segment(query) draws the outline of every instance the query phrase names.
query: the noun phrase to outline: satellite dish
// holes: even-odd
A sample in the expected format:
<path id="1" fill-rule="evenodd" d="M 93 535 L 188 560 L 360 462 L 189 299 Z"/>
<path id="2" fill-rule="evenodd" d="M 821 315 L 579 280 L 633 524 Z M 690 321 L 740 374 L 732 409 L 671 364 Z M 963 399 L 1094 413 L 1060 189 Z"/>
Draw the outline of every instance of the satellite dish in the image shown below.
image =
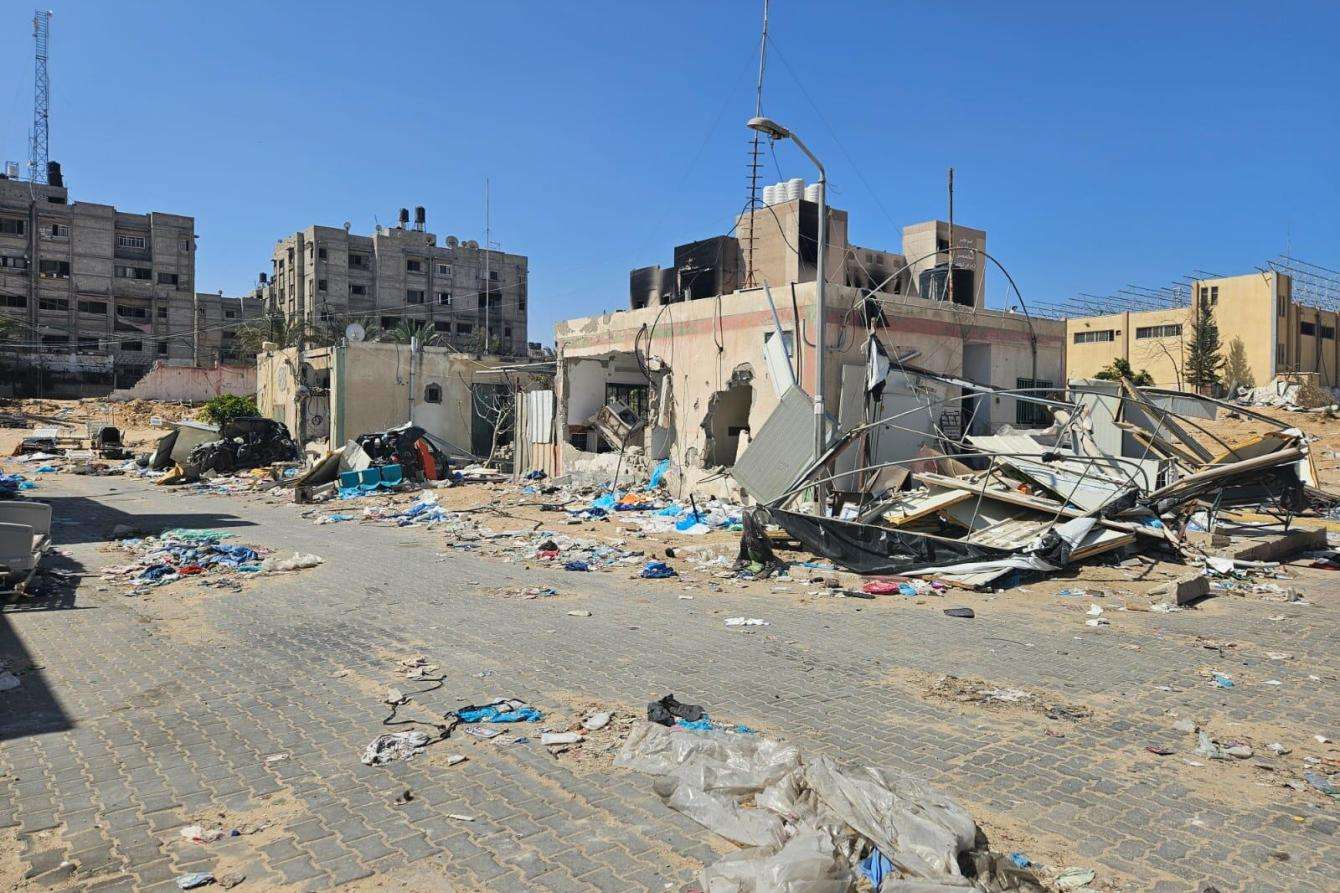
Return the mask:
<path id="1" fill-rule="evenodd" d="M 345 327 L 344 333 L 347 340 L 351 342 L 362 342 L 366 336 L 365 328 L 359 323 L 354 322 Z"/>

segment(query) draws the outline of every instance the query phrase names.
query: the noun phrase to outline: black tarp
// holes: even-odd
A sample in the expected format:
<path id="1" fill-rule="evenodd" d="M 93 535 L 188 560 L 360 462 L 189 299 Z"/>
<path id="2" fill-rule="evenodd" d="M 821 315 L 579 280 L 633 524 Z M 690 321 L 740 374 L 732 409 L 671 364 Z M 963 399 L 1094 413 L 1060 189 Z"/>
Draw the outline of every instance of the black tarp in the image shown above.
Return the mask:
<path id="1" fill-rule="evenodd" d="M 832 560 L 842 568 L 864 574 L 902 573 L 923 568 L 974 561 L 987 561 L 1016 554 L 1008 550 L 980 546 L 948 538 L 829 518 L 824 518 L 772 508 L 769 512 L 773 519 L 809 551 Z"/>

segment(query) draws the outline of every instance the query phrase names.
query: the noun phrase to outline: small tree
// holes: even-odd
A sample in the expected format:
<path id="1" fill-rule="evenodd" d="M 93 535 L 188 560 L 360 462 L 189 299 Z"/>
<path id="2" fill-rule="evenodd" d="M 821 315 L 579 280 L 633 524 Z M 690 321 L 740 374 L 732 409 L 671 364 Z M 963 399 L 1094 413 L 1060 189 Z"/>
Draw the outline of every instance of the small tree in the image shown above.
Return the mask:
<path id="1" fill-rule="evenodd" d="M 1124 380 L 1130 381 L 1132 385 L 1139 387 L 1146 386 L 1152 386 L 1154 382 L 1152 375 L 1146 370 L 1134 371 L 1127 359 L 1118 357 L 1107 367 L 1095 374 L 1096 379 L 1117 381 Z"/>
<path id="2" fill-rule="evenodd" d="M 1190 339 L 1186 364 L 1186 377 L 1188 384 L 1198 389 L 1210 389 L 1220 384 L 1220 374 L 1225 364 L 1221 351 L 1221 346 L 1217 324 L 1214 319 L 1212 308 L 1208 302 L 1202 301 L 1197 306 Z"/>
<path id="3" fill-rule="evenodd" d="M 205 403 L 202 409 L 202 414 L 206 420 L 215 425 L 222 426 L 227 420 L 237 417 L 259 415 L 258 408 L 254 398 L 250 396 L 238 396 L 225 394 L 213 398 Z"/>
<path id="4" fill-rule="evenodd" d="M 1234 336 L 1230 342 L 1228 355 L 1224 370 L 1224 376 L 1230 388 L 1244 387 L 1249 388 L 1256 387 L 1253 373 L 1247 359 L 1245 344 L 1240 337 Z"/>
<path id="5" fill-rule="evenodd" d="M 6 341 L 17 334 L 19 330 L 19 324 L 14 318 L 0 314 L 0 341 Z"/>

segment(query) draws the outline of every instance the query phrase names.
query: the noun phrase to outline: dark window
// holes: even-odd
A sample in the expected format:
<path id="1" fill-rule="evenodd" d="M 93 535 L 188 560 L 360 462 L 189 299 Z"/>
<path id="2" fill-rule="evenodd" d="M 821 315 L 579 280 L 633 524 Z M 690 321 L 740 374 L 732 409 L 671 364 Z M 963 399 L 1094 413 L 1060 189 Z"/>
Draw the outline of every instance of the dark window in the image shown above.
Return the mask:
<path id="1" fill-rule="evenodd" d="M 69 308 L 69 303 L 67 299 L 44 298 L 39 298 L 39 309 L 41 310 L 66 312 Z"/>
<path id="2" fill-rule="evenodd" d="M 1303 335 L 1315 336 L 1316 332 L 1315 325 L 1313 322 L 1304 321 L 1300 321 L 1300 333 Z"/>
<path id="3" fill-rule="evenodd" d="M 152 278 L 152 269 L 135 267 L 119 266 L 114 267 L 114 273 L 117 278 L 123 278 L 148 281 Z"/>
<path id="4" fill-rule="evenodd" d="M 120 350 L 128 352 L 143 352 L 143 345 L 141 341 L 135 340 L 137 341 L 124 341 L 120 343 Z"/>
<path id="5" fill-rule="evenodd" d="M 605 401 L 607 405 L 611 400 L 617 400 L 629 407 L 641 418 L 646 418 L 649 410 L 648 398 L 649 390 L 648 385 L 606 383 Z"/>
<path id="6" fill-rule="evenodd" d="M 1217 305 L 1219 294 L 1219 286 L 1211 286 L 1210 291 L 1210 305 Z"/>
<path id="7" fill-rule="evenodd" d="M 408 289 L 406 292 L 406 301 L 410 304 L 423 304 L 425 299 L 425 292 L 421 289 Z"/>
<path id="8" fill-rule="evenodd" d="M 20 219 L 0 218 L 0 235 L 24 235 L 26 232 L 26 221 Z"/>
<path id="9" fill-rule="evenodd" d="M 1031 402 L 1016 400 L 1016 424 L 1023 426 L 1045 426 L 1051 423 L 1049 412 L 1043 405 Z M 1019 390 L 1037 388 L 1052 388 L 1052 382 L 1044 380 L 1037 380 L 1026 378 L 1018 378 L 1016 386 Z M 1057 394 L 1046 391 L 1032 391 L 1031 396 L 1043 398 L 1055 398 Z"/>
<path id="10" fill-rule="evenodd" d="M 19 295 L 0 295 L 0 307 L 13 308 L 27 308 L 27 298 Z"/>
<path id="11" fill-rule="evenodd" d="M 148 319 L 148 308 L 118 305 L 115 310 L 116 316 L 121 318 L 142 319 Z"/>
<path id="12" fill-rule="evenodd" d="M 350 289 L 351 295 L 365 296 L 367 293 L 367 287 L 364 285 L 351 285 Z"/>
<path id="13" fill-rule="evenodd" d="M 319 248 L 317 254 L 318 258 L 321 260 L 327 260 L 327 249 L 323 248 Z"/>
<path id="14" fill-rule="evenodd" d="M 451 306 L 452 302 L 452 296 L 450 292 L 446 291 L 439 291 L 437 294 L 437 304 L 445 306 Z"/>
<path id="15" fill-rule="evenodd" d="M 426 386 L 424 393 L 424 400 L 429 403 L 440 404 L 442 401 L 442 390 L 439 384 L 433 383 Z"/>
<path id="16" fill-rule="evenodd" d="M 77 339 L 76 350 L 81 353 L 97 353 L 100 349 L 100 343 L 98 338 L 94 337 L 81 337 Z"/>
<path id="17" fill-rule="evenodd" d="M 100 301 L 84 301 L 82 300 L 78 302 L 78 312 L 99 315 L 107 315 L 107 303 Z"/>
<path id="18" fill-rule="evenodd" d="M 499 275 L 497 271 L 489 271 L 488 277 L 490 281 L 498 281 Z"/>
<path id="19" fill-rule="evenodd" d="M 52 335 L 48 334 L 42 336 L 42 344 L 60 345 L 64 345 L 68 344 L 70 339 L 68 335 Z"/>
<path id="20" fill-rule="evenodd" d="M 395 317 L 389 316 L 382 316 L 380 319 L 380 327 L 385 330 L 393 329 L 395 326 L 397 321 Z"/>
<path id="21" fill-rule="evenodd" d="M 160 355 L 166 355 L 168 352 L 168 344 L 165 342 L 159 342 L 157 345 L 157 353 Z"/>
<path id="22" fill-rule="evenodd" d="M 62 261 L 45 259 L 41 259 L 39 263 L 39 272 L 43 277 L 68 278 L 70 274 L 70 263 L 67 261 Z"/>
<path id="23" fill-rule="evenodd" d="M 473 330 L 472 324 L 468 323 L 457 323 L 456 329 L 458 334 L 470 334 Z"/>
<path id="24" fill-rule="evenodd" d="M 442 320 L 434 321 L 434 329 L 439 332 L 450 333 L 452 328 L 452 324 L 450 321 Z"/>
<path id="25" fill-rule="evenodd" d="M 13 269 L 24 270 L 28 269 L 28 262 L 26 258 L 18 256 L 0 256 L 0 269 Z"/>
<path id="26" fill-rule="evenodd" d="M 160 272 L 158 275 L 158 284 L 177 286 L 179 282 L 179 278 L 178 274 L 172 273 L 166 273 Z"/>
<path id="27" fill-rule="evenodd" d="M 413 272 L 415 273 L 422 272 L 422 262 L 419 260 L 415 260 L 411 259 L 406 261 L 406 268 L 407 272 Z"/>
<path id="28" fill-rule="evenodd" d="M 1136 334 L 1137 339 L 1172 337 L 1179 337 L 1182 333 L 1182 324 L 1166 324 L 1153 326 L 1137 327 Z"/>
<path id="29" fill-rule="evenodd" d="M 1073 341 L 1076 344 L 1102 342 L 1110 342 L 1115 340 L 1115 330 L 1094 330 L 1092 331 L 1078 331 L 1074 333 Z"/>
<path id="30" fill-rule="evenodd" d="M 452 276 L 452 268 L 450 264 L 439 263 L 437 266 L 437 273 L 441 276 Z"/>
<path id="31" fill-rule="evenodd" d="M 503 332 L 504 338 L 510 338 L 512 335 L 512 330 L 510 326 L 505 326 Z"/>
<path id="32" fill-rule="evenodd" d="M 1324 339 L 1329 339 L 1334 340 L 1335 336 L 1335 326 L 1320 325 L 1320 329 L 1321 337 Z"/>
<path id="33" fill-rule="evenodd" d="M 52 223 L 50 224 L 43 224 L 43 229 L 46 235 L 53 238 L 65 238 L 69 236 L 70 228 L 68 224 Z"/>
<path id="34" fill-rule="evenodd" d="M 157 307 L 157 317 L 160 319 L 168 319 L 168 308 L 163 306 Z"/>
<path id="35" fill-rule="evenodd" d="M 350 253 L 348 257 L 348 263 L 351 268 L 362 269 L 366 269 L 368 266 L 366 255 Z"/>
<path id="36" fill-rule="evenodd" d="M 237 319 L 237 311 L 233 310 L 225 310 L 224 315 L 225 319 Z"/>
<path id="37" fill-rule="evenodd" d="M 317 282 L 317 290 L 323 292 L 327 291 L 328 281 L 325 279 L 319 279 Z"/>
<path id="38" fill-rule="evenodd" d="M 1287 313 L 1288 300 L 1286 295 L 1281 294 L 1277 296 L 1277 315 L 1280 317 L 1285 317 Z"/>

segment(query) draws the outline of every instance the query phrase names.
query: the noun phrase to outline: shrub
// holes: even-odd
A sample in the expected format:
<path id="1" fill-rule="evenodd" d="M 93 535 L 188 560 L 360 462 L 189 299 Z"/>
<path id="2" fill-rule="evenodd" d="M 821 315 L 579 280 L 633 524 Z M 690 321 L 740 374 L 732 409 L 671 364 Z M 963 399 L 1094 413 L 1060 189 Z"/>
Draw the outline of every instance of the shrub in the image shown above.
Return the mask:
<path id="1" fill-rule="evenodd" d="M 220 426 L 230 419 L 241 416 L 255 416 L 259 414 L 257 405 L 254 398 L 250 396 L 220 395 L 206 402 L 202 409 L 202 416 L 212 424 Z"/>

